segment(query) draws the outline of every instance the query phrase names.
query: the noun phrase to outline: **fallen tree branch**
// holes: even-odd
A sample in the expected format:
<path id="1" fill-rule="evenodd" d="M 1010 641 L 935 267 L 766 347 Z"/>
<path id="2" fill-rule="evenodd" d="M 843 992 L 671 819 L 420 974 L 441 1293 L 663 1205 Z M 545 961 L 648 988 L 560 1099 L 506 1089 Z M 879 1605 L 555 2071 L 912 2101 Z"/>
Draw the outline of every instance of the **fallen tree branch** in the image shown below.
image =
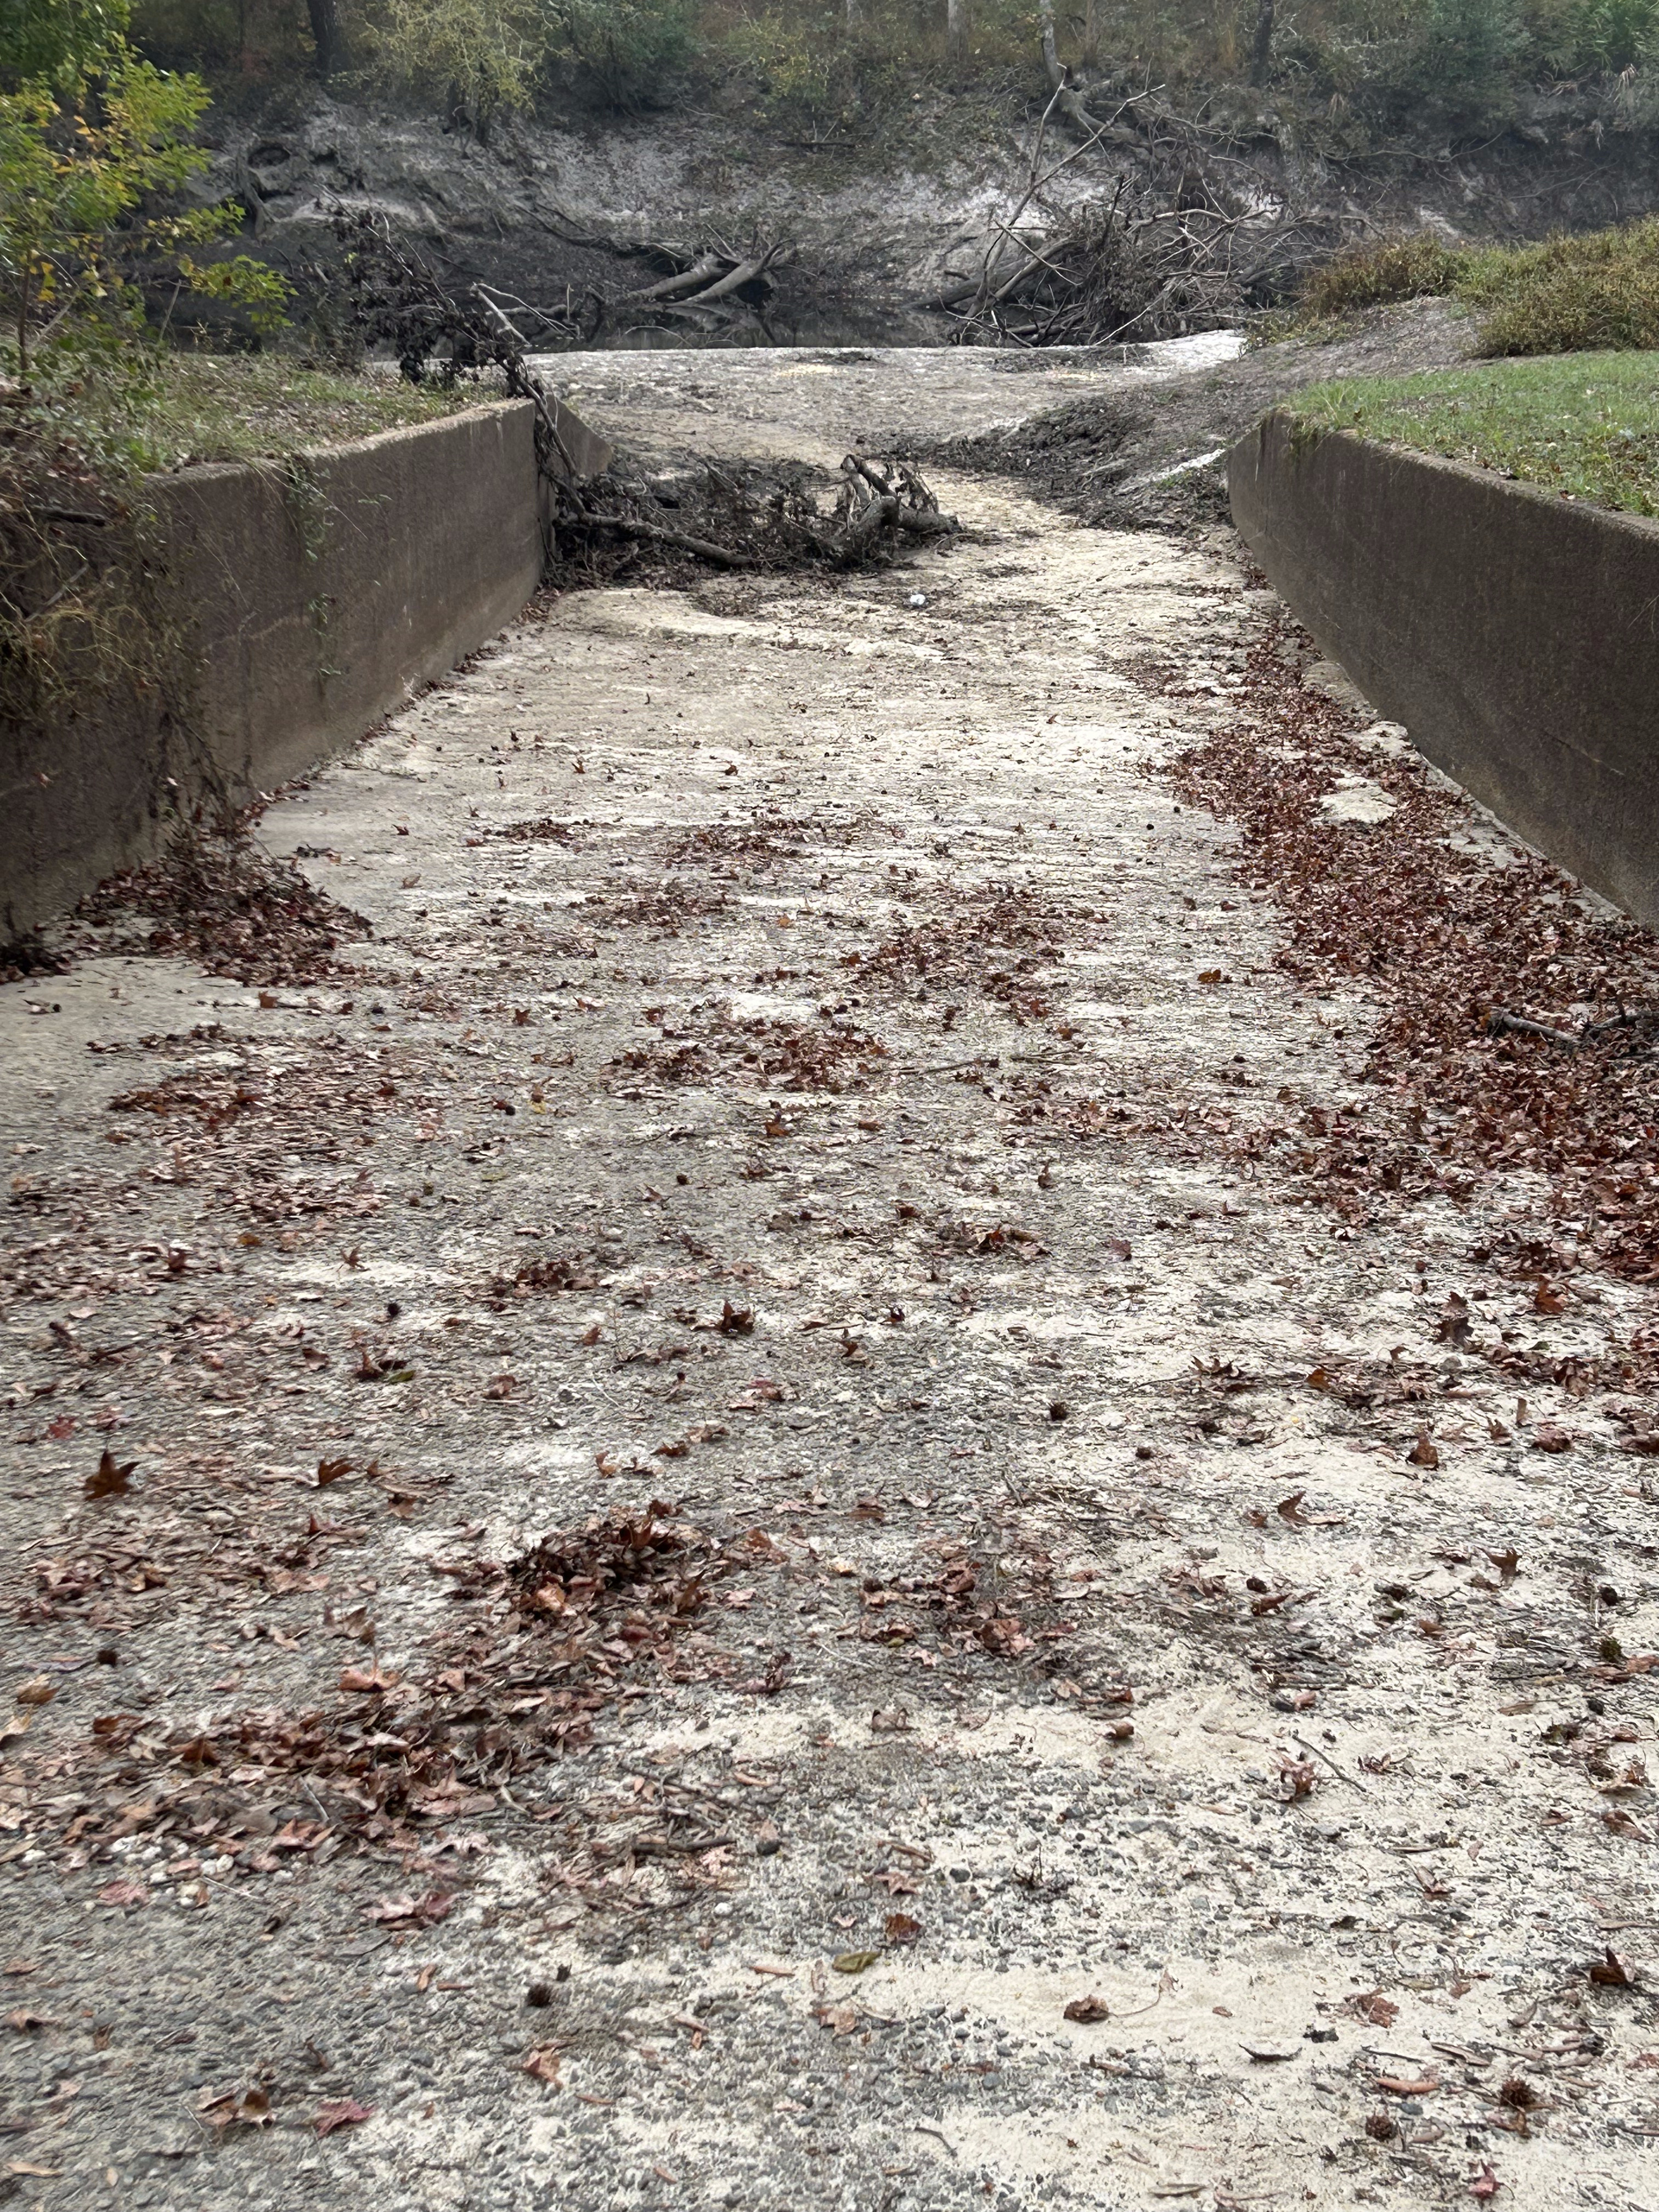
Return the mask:
<path id="1" fill-rule="evenodd" d="M 770 246 L 762 256 L 739 263 L 717 281 L 681 304 L 691 307 L 705 307 L 724 298 L 765 276 L 777 249 Z"/>
<path id="2" fill-rule="evenodd" d="M 693 290 L 710 279 L 717 277 L 728 264 L 727 258 L 710 251 L 699 258 L 690 267 L 631 295 L 632 300 L 640 303 L 671 299 L 684 291 Z"/>
<path id="3" fill-rule="evenodd" d="M 1577 1050 L 1582 1041 L 1579 1036 L 1501 1009 L 1493 1009 L 1487 1014 L 1486 1026 L 1493 1033 L 1510 1032 L 1536 1036 L 1571 1050 Z"/>
<path id="4" fill-rule="evenodd" d="M 1596 1023 L 1587 1023 L 1576 1033 L 1495 1007 L 1487 1012 L 1485 1026 L 1491 1033 L 1512 1033 L 1538 1037 L 1571 1052 L 1599 1043 L 1622 1033 L 1652 1033 L 1659 1025 L 1659 1008 L 1621 1012 L 1613 1018 Z"/>
<path id="5" fill-rule="evenodd" d="M 585 518 L 592 526 L 612 529 L 629 538 L 666 544 L 691 553 L 714 564 L 729 568 L 754 568 L 760 565 L 757 556 L 722 546 L 710 540 L 665 526 L 621 515 L 589 511 Z"/>

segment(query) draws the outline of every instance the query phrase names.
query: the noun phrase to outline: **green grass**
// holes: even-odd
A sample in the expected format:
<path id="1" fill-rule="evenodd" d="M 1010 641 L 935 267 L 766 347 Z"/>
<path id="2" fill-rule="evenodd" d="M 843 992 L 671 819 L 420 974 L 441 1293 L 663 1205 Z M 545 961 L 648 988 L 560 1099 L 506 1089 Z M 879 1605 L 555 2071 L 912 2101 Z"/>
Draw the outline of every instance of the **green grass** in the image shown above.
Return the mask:
<path id="1" fill-rule="evenodd" d="M 500 393 L 475 386 L 447 390 L 410 385 L 393 372 L 349 375 L 307 368 L 277 354 L 221 356 L 181 354 L 170 357 L 158 398 L 147 411 L 143 429 L 156 468 L 173 468 L 191 462 L 283 457 L 302 448 L 341 443 L 440 418 Z"/>
<path id="2" fill-rule="evenodd" d="M 133 377 L 89 374 L 52 392 L 37 392 L 28 418 L 32 432 L 48 446 L 60 442 L 107 474 L 130 477 L 199 462 L 281 459 L 305 448 L 337 444 L 436 419 L 501 394 L 488 385 L 465 385 L 451 390 L 409 385 L 392 372 L 362 371 L 352 375 L 306 368 L 280 354 L 220 356 L 160 352 Z"/>
<path id="3" fill-rule="evenodd" d="M 1648 218 L 1623 226 L 1518 247 L 1474 247 L 1422 231 L 1339 254 L 1309 276 L 1298 306 L 1302 321 L 1312 325 L 1387 301 L 1427 296 L 1454 296 L 1473 310 L 1479 323 L 1478 350 L 1488 356 L 1559 354 L 1593 349 L 1659 348 L 1659 219 Z"/>
<path id="4" fill-rule="evenodd" d="M 1659 352 L 1594 353 L 1514 361 L 1401 378 L 1344 380 L 1309 387 L 1285 404 L 1297 425 L 1318 432 L 1340 429 L 1490 468 L 1585 501 L 1646 516 L 1659 515 Z"/>

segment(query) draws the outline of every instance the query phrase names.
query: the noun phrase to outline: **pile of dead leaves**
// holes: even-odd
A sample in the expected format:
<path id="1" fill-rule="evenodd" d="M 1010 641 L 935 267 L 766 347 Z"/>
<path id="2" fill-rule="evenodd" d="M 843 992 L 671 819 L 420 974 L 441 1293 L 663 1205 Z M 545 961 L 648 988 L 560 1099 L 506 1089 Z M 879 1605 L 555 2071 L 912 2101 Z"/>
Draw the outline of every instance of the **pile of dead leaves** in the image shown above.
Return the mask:
<path id="1" fill-rule="evenodd" d="M 820 1026 L 776 1022 L 757 1017 L 736 1024 L 737 1035 L 749 1041 L 743 1048 L 742 1062 L 770 1085 L 789 1091 L 823 1091 L 833 1094 L 863 1087 L 889 1049 L 882 1041 L 850 1025 Z"/>
<path id="2" fill-rule="evenodd" d="M 687 923 L 729 913 L 732 902 L 722 891 L 702 890 L 672 880 L 647 887 L 623 887 L 621 895 L 609 900 L 591 893 L 581 903 L 582 915 L 602 920 L 614 927 L 639 927 L 668 937 L 678 936 Z"/>
<path id="3" fill-rule="evenodd" d="M 520 1266 L 512 1278 L 497 1273 L 490 1280 L 484 1293 L 490 1304 L 500 1309 L 514 1300 L 526 1299 L 537 1295 L 559 1295 L 573 1291 L 589 1291 L 599 1285 L 594 1261 L 590 1253 L 541 1256 Z"/>
<path id="4" fill-rule="evenodd" d="M 90 1858 L 123 1835 L 187 1831 L 197 1848 L 227 1851 L 244 1871 L 270 1872 L 295 1854 L 331 1856 L 345 1841 L 405 1851 L 418 1845 L 424 1824 L 456 1820 L 494 1807 L 501 1784 L 590 1741 L 594 1717 L 621 1692 L 631 1667 L 649 1661 L 659 1678 L 730 1672 L 732 1663 L 710 1652 L 678 1653 L 673 1646 L 699 1614 L 728 1564 L 717 1541 L 656 1499 L 640 1510 L 615 1511 L 505 1563 L 434 1564 L 458 1601 L 480 1608 L 475 1624 L 445 1634 L 420 1680 L 384 1664 L 374 1650 L 340 1671 L 337 1703 L 302 1712 L 258 1708 L 175 1728 L 146 1713 L 100 1716 L 79 1753 L 52 1753 L 50 1801 L 27 1787 L 17 1804 L 31 1832 Z"/>
<path id="5" fill-rule="evenodd" d="M 1006 1008 L 1018 1026 L 1046 1019 L 1054 1011 L 1042 971 L 1065 960 L 1066 948 L 1091 943 L 1093 926 L 1104 918 L 1089 908 L 1074 908 L 1012 885 L 991 884 L 970 888 L 953 887 L 955 910 L 948 919 L 928 920 L 885 939 L 869 952 L 854 951 L 843 956 L 842 965 L 855 973 L 859 985 L 940 993 L 955 990 L 975 993 Z"/>
<path id="6" fill-rule="evenodd" d="M 112 936 L 119 950 L 191 957 L 214 975 L 250 985 L 300 985 L 358 972 L 338 957 L 342 945 L 372 935 L 368 921 L 317 889 L 293 866 L 267 854 L 253 841 L 246 818 L 216 826 L 194 820 L 179 824 L 161 860 L 113 876 L 81 902 L 76 916 Z M 147 935 L 133 938 L 127 926 L 132 917 L 150 921 Z"/>
<path id="7" fill-rule="evenodd" d="M 109 1100 L 109 1111 L 119 1113 L 148 1113 L 161 1120 L 179 1115 L 198 1121 L 207 1131 L 213 1132 L 240 1117 L 258 1102 L 258 1095 L 238 1079 L 169 1077 L 158 1083 L 119 1094 Z"/>
<path id="8" fill-rule="evenodd" d="M 1047 1255 L 1047 1249 L 1035 1233 L 1008 1223 L 987 1224 L 960 1221 L 945 1225 L 938 1234 L 941 1249 L 974 1257 L 1007 1257 L 1024 1261 Z"/>
<path id="9" fill-rule="evenodd" d="M 1528 1174 L 1544 1179 L 1551 1216 L 1574 1224 L 1579 1256 L 1633 1280 L 1659 1280 L 1659 1061 L 1651 1052 L 1650 1013 L 1659 1006 L 1659 951 L 1650 931 L 1587 911 L 1559 871 L 1523 851 L 1498 868 L 1448 845 L 1462 823 L 1462 806 L 1413 759 L 1359 751 L 1346 733 L 1346 713 L 1280 658 L 1277 635 L 1249 655 L 1248 717 L 1182 756 L 1175 781 L 1182 796 L 1243 826 L 1244 880 L 1272 894 L 1289 920 L 1289 939 L 1278 963 L 1310 991 L 1364 981 L 1383 1006 L 1365 1077 L 1376 1097 L 1359 1112 L 1304 1107 L 1281 1093 L 1287 1112 L 1243 1139 L 1243 1152 L 1288 1166 L 1298 1194 L 1367 1219 L 1389 1201 L 1438 1192 L 1463 1201 L 1485 1176 Z M 1396 804 L 1390 819 L 1363 830 L 1330 819 L 1319 802 L 1360 765 Z"/>
<path id="10" fill-rule="evenodd" d="M 915 1643 L 924 1625 L 936 1635 L 939 1647 L 962 1655 L 980 1652 L 1001 1660 L 1023 1660 L 1042 1644 L 1059 1644 L 1073 1633 L 1073 1622 L 1060 1618 L 1051 1559 L 1044 1553 L 1004 1559 L 992 1575 L 989 1592 L 963 1547 L 946 1546 L 939 1571 L 886 1578 L 867 1575 L 862 1583 L 859 1640 L 894 1649 Z"/>
<path id="11" fill-rule="evenodd" d="M 709 1583 L 725 1571 L 725 1562 L 713 1540 L 692 1525 L 672 1520 L 672 1506 L 654 1499 L 641 1510 L 620 1510 L 591 1520 L 580 1533 L 547 1538 L 506 1570 L 507 1591 L 521 1620 L 539 1628 L 555 1628 L 564 1643 L 564 1665 L 582 1663 L 606 1674 L 629 1662 L 646 1646 L 659 1652 L 665 1635 L 700 1612 L 707 1601 Z"/>
<path id="12" fill-rule="evenodd" d="M 889 1049 L 880 1039 L 839 1021 L 825 1026 L 775 1021 L 761 1016 L 738 1019 L 722 1008 L 700 1038 L 667 1029 L 664 1008 L 646 1009 L 645 1019 L 662 1024 L 663 1042 L 626 1047 L 609 1065 L 613 1068 L 661 1083 L 706 1083 L 722 1073 L 786 1091 L 839 1093 L 864 1087 L 878 1071 Z"/>
<path id="13" fill-rule="evenodd" d="M 287 1064 L 251 1061 L 243 1075 L 178 1073 L 115 1096 L 108 1110 L 121 1116 L 147 1116 L 164 1123 L 167 1165 L 149 1170 L 168 1181 L 200 1182 L 214 1203 L 241 1212 L 268 1227 L 308 1217 L 361 1218 L 378 1211 L 381 1203 L 362 1163 L 362 1147 L 385 1118 L 416 1109 L 391 1076 L 379 1073 L 372 1083 L 356 1080 L 350 1060 L 327 1049 L 295 1046 Z M 316 1171 L 325 1166 L 348 1166 L 353 1171 L 342 1179 L 323 1182 Z M 120 1145 L 132 1140 L 127 1127 L 117 1127 L 109 1140 Z M 173 1046 L 178 1040 L 155 1039 L 157 1047 Z"/>
<path id="14" fill-rule="evenodd" d="M 862 812 L 839 819 L 787 817 L 762 812 L 742 822 L 701 823 L 668 844 L 665 857 L 669 865 L 721 860 L 739 864 L 742 876 L 806 857 L 811 850 L 867 842 L 884 834 L 902 841 L 902 829 Z M 735 878 L 740 870 L 735 865 L 730 871 Z"/>

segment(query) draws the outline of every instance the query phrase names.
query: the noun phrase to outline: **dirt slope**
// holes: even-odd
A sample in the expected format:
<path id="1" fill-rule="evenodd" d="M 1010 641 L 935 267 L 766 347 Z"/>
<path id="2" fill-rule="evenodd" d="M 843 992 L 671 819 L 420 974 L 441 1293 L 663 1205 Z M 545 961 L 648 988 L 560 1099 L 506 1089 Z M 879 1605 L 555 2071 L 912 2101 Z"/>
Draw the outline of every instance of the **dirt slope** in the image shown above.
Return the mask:
<path id="1" fill-rule="evenodd" d="M 1018 423 L 924 447 L 923 458 L 1015 477 L 1030 491 L 1091 523 L 1127 528 L 1212 526 L 1227 520 L 1225 453 L 1281 395 L 1311 384 L 1346 376 L 1405 374 L 1455 365 L 1467 360 L 1474 337 L 1468 318 L 1445 301 L 1421 301 L 1370 312 L 1337 336 L 1285 339 L 1260 345 L 1232 359 L 1195 366 L 1181 375 L 1152 379 L 1143 390 L 1099 390 Z M 1015 356 L 1039 368 L 1044 356 Z"/>
<path id="2" fill-rule="evenodd" d="M 1297 764 L 1287 692 L 1347 763 L 1328 836 L 1364 841 L 1385 773 L 1408 823 L 1422 773 L 1304 682 L 1304 654 L 1221 544 L 1081 528 L 1005 482 L 944 481 L 974 539 L 878 580 L 586 592 L 548 607 L 265 817 L 260 836 L 344 907 L 332 974 L 264 924 L 218 964 L 104 950 L 0 994 L 7 1504 L 0 1936 L 14 2009 L 0 2039 L 12 2193 L 42 2207 L 326 2208 L 1148 2206 L 1166 2201 L 1629 2207 L 1650 2196 L 1656 2046 L 1650 1655 L 1659 1640 L 1650 1488 L 1616 1414 L 1654 1294 L 1583 1264 L 1550 1295 L 1492 1258 L 1544 1226 L 1549 1193 L 1523 1164 L 1340 1210 L 1309 1178 L 1316 1130 L 1374 1109 L 1382 981 L 1297 979 L 1275 898 L 1241 886 L 1238 834 L 1170 784 L 1177 757 L 1231 727 Z M 851 387 L 801 360 L 588 391 L 600 427 L 669 453 L 712 434 L 833 452 L 850 418 L 967 431 L 997 416 L 896 359 Z M 1455 812 L 1418 839 L 1426 866 L 1512 866 L 1502 844 Z"/>

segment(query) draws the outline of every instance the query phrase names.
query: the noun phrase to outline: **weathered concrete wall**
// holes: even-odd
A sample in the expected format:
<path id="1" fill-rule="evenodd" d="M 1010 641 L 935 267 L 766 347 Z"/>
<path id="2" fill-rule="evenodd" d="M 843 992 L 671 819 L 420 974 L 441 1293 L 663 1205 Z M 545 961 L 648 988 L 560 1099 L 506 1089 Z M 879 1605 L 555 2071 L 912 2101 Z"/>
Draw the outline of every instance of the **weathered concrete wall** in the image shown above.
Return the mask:
<path id="1" fill-rule="evenodd" d="M 1231 453 L 1228 478 L 1235 523 L 1281 598 L 1385 715 L 1405 725 L 1419 750 L 1534 845 L 1641 920 L 1659 924 L 1659 525 L 1574 502 L 1468 466 L 1336 434 L 1295 444 L 1287 416 L 1273 415 Z"/>
<path id="2" fill-rule="evenodd" d="M 541 535 L 531 403 L 514 400 L 304 457 L 290 465 L 206 465 L 149 481 L 141 613 L 162 635 L 161 686 L 88 682 L 72 710 L 46 726 L 0 728 L 0 941 L 12 940 L 116 869 L 152 857 L 177 811 L 204 794 L 243 802 L 353 742 L 416 688 L 476 649 L 521 610 L 540 576 Z"/>

